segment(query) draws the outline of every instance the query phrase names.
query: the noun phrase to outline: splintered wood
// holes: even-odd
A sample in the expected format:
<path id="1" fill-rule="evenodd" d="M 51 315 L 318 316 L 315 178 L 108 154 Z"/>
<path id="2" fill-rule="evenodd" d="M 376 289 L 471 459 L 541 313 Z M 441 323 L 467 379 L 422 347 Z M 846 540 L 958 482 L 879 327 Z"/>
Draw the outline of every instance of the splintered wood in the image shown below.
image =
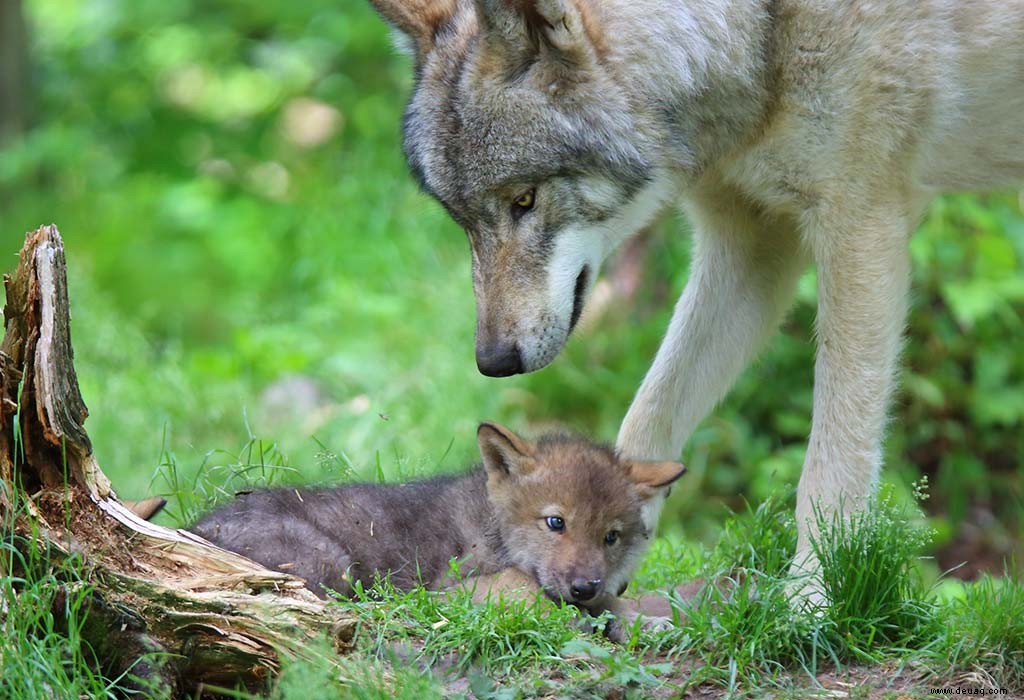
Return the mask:
<path id="1" fill-rule="evenodd" d="M 305 589 L 300 579 L 269 570 L 241 556 L 216 547 L 189 532 L 163 527 L 142 519 L 118 499 L 96 459 L 83 423 L 88 415 L 73 364 L 64 245 L 55 226 L 45 226 L 27 235 L 15 275 L 5 275 L 4 339 L 0 348 L 0 516 L 5 532 L 19 547 L 48 552 L 52 560 L 78 555 L 86 560 L 87 581 L 68 581 L 56 599 L 83 585 L 88 589 L 88 623 L 83 631 L 109 672 L 134 674 L 140 687 L 164 686 L 170 693 L 190 693 L 205 684 L 259 686 L 278 668 L 282 656 L 311 655 L 310 640 L 327 635 L 341 651 L 350 645 L 355 622 Z"/>

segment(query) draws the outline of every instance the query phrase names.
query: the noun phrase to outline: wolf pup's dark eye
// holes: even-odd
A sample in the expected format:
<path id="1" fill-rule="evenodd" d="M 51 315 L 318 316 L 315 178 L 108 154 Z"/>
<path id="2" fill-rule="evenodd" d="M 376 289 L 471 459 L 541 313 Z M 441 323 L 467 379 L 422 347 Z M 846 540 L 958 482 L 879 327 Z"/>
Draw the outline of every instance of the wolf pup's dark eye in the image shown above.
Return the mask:
<path id="1" fill-rule="evenodd" d="M 517 221 L 521 216 L 533 209 L 535 202 L 535 189 L 530 189 L 517 197 L 512 204 L 512 215 Z"/>
<path id="2" fill-rule="evenodd" d="M 562 532 L 565 528 L 565 524 L 564 519 L 558 516 L 548 516 L 545 521 L 549 529 L 556 532 Z"/>
<path id="3" fill-rule="evenodd" d="M 616 530 L 610 530 L 605 536 L 604 540 L 605 544 L 610 546 L 614 544 L 619 540 L 620 532 Z"/>

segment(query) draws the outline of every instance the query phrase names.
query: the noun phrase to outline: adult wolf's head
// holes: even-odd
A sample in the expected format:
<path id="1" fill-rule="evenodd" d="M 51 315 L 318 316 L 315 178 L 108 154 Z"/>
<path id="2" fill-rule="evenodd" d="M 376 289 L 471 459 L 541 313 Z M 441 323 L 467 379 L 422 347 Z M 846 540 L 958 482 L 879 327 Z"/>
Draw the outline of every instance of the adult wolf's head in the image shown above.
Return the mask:
<path id="1" fill-rule="evenodd" d="M 642 520 L 643 504 L 681 476 L 686 469 L 678 462 L 645 462 L 621 460 L 612 450 L 575 437 L 548 436 L 533 444 L 496 423 L 482 423 L 478 430 L 478 443 L 487 475 L 487 490 L 506 555 L 515 567 L 532 575 L 550 598 L 564 600 L 586 607 L 606 595 L 620 595 L 645 548 L 649 533 Z"/>
<path id="2" fill-rule="evenodd" d="M 666 176 L 653 160 L 654 140 L 649 124 L 638 121 L 633 101 L 611 76 L 607 42 L 597 4 L 570 0 L 371 0 L 381 14 L 410 39 L 417 63 L 416 86 L 404 118 L 404 146 L 410 168 L 428 192 L 435 196 L 466 231 L 470 241 L 477 310 L 476 357 L 481 373 L 502 376 L 541 369 L 557 355 L 575 324 L 603 259 L 621 240 L 645 224 L 660 209 L 670 190 Z"/>

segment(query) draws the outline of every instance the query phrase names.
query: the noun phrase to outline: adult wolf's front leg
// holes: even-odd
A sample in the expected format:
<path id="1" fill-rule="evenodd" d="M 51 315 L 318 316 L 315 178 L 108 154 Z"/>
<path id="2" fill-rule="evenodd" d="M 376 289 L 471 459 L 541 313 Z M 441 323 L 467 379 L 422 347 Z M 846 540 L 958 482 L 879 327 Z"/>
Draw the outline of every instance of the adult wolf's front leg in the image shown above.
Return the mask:
<path id="1" fill-rule="evenodd" d="M 618 446 L 626 456 L 641 459 L 678 459 L 683 444 L 698 422 L 715 406 L 764 341 L 775 330 L 793 298 L 796 282 L 806 260 L 799 236 L 791 222 L 757 216 L 739 196 L 718 189 L 713 192 L 700 192 L 689 209 L 696 232 L 690 279 L 676 307 L 668 332 L 619 432 Z M 653 498 L 645 509 L 645 523 L 653 530 L 664 499 Z"/>
<path id="2" fill-rule="evenodd" d="M 873 491 L 880 465 L 882 436 L 905 321 L 909 276 L 907 237 L 917 212 L 903 202 L 887 203 L 873 202 L 854 207 L 844 203 L 844 208 L 823 206 L 807 217 L 804 232 L 818 266 L 818 348 L 815 368 L 813 424 L 798 492 L 797 505 L 798 545 L 794 573 L 813 573 L 818 570 L 810 539 L 817 536 L 815 510 L 828 517 L 863 507 Z M 820 585 L 811 578 L 805 592 L 820 601 Z"/>

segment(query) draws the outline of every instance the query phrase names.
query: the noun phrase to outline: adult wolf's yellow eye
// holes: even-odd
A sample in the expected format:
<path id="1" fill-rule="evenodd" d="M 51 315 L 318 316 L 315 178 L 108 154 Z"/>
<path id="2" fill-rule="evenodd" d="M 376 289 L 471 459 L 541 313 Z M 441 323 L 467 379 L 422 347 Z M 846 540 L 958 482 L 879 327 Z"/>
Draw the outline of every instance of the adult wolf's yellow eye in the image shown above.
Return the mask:
<path id="1" fill-rule="evenodd" d="M 515 201 L 515 206 L 523 210 L 529 210 L 534 206 L 535 198 L 535 190 L 532 189 L 520 195 Z"/>

